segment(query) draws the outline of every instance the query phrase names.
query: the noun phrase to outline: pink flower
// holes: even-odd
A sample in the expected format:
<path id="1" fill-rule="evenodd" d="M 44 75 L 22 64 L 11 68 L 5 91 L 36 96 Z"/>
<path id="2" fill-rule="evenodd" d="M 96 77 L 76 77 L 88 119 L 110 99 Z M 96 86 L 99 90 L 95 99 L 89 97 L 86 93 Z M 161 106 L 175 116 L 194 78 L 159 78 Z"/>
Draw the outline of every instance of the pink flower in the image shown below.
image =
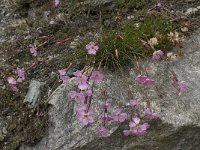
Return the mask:
<path id="1" fill-rule="evenodd" d="M 129 136 L 131 133 L 131 131 L 129 130 L 124 130 L 123 132 L 124 136 Z"/>
<path id="2" fill-rule="evenodd" d="M 76 93 L 75 100 L 77 103 L 82 104 L 84 103 L 85 99 L 85 97 L 83 93 L 81 91 L 80 93 Z"/>
<path id="3" fill-rule="evenodd" d="M 12 85 L 16 85 L 17 83 L 17 81 L 12 77 L 8 77 L 7 79 L 8 83 Z"/>
<path id="4" fill-rule="evenodd" d="M 90 77 L 90 79 L 98 83 L 102 81 L 104 77 L 102 73 L 98 71 L 93 71 Z"/>
<path id="5" fill-rule="evenodd" d="M 148 77 L 144 75 L 142 76 L 143 75 L 138 75 L 135 79 L 136 83 L 141 84 L 143 84 L 146 80 Z"/>
<path id="6" fill-rule="evenodd" d="M 147 78 L 145 82 L 144 81 L 144 86 L 149 86 L 155 83 L 155 81 L 148 78 Z"/>
<path id="7" fill-rule="evenodd" d="M 62 70 L 58 70 L 60 76 L 62 76 L 66 75 L 66 69 L 60 69 Z"/>
<path id="8" fill-rule="evenodd" d="M 81 77 L 82 76 L 82 72 L 79 70 L 77 70 L 77 71 L 73 73 L 75 77 Z"/>
<path id="9" fill-rule="evenodd" d="M 75 101 L 79 104 L 84 104 L 85 98 L 85 97 L 84 93 L 81 92 L 79 93 L 75 91 L 70 91 L 68 94 L 69 98 L 74 99 L 75 99 Z"/>
<path id="10" fill-rule="evenodd" d="M 110 136 L 110 133 L 108 129 L 104 126 L 99 126 L 101 127 L 97 127 L 97 132 L 100 136 L 101 137 L 106 137 Z"/>
<path id="11" fill-rule="evenodd" d="M 111 121 L 112 120 L 112 116 L 106 113 L 104 113 L 100 115 L 99 118 L 100 119 L 104 121 Z"/>
<path id="12" fill-rule="evenodd" d="M 136 117 L 135 118 L 134 117 L 130 123 L 129 121 L 129 130 L 124 130 L 123 133 L 125 136 L 131 135 L 135 136 L 133 135 L 137 136 L 145 134 L 147 129 L 150 127 L 148 123 L 145 123 L 141 124 L 141 122 L 140 118 Z"/>
<path id="13" fill-rule="evenodd" d="M 161 9 L 162 5 L 160 1 L 161 0 L 158 0 L 156 6 L 156 8 L 159 12 Z"/>
<path id="14" fill-rule="evenodd" d="M 134 100 L 130 100 L 127 104 L 128 106 L 137 107 L 141 104 L 141 103 L 140 99 L 136 99 Z"/>
<path id="15" fill-rule="evenodd" d="M 78 88 L 81 90 L 85 90 L 89 88 L 89 85 L 86 83 L 81 83 L 83 84 L 78 84 Z"/>
<path id="16" fill-rule="evenodd" d="M 135 79 L 136 83 L 141 84 L 143 84 L 145 86 L 149 86 L 153 84 L 154 84 L 155 81 L 150 79 L 146 76 L 145 75 L 141 76 L 143 75 L 138 75 Z"/>
<path id="17" fill-rule="evenodd" d="M 62 80 L 64 84 L 68 83 L 68 82 L 70 79 L 70 77 L 66 75 L 66 69 L 60 69 L 62 70 L 58 70 L 61 81 Z"/>
<path id="18" fill-rule="evenodd" d="M 158 51 L 154 51 L 152 58 L 154 60 L 158 60 L 164 55 L 163 51 L 159 50 Z"/>
<path id="19" fill-rule="evenodd" d="M 60 76 L 60 78 L 63 82 L 64 84 L 68 83 L 68 82 L 70 79 L 70 77 L 66 75 L 64 76 Z"/>
<path id="20" fill-rule="evenodd" d="M 186 92 L 187 88 L 185 82 L 186 81 L 179 81 L 178 83 L 178 87 L 179 95 L 184 94 L 182 93 Z"/>
<path id="21" fill-rule="evenodd" d="M 93 95 L 92 90 L 86 90 L 85 92 L 84 90 L 84 95 L 89 97 Z"/>
<path id="22" fill-rule="evenodd" d="M 128 116 L 127 113 L 122 113 L 122 109 L 121 108 L 117 108 L 113 111 L 115 112 L 112 112 L 111 116 L 114 121 L 123 122 L 126 120 Z"/>
<path id="23" fill-rule="evenodd" d="M 21 69 L 17 67 L 16 72 L 17 76 L 23 80 L 25 80 L 25 72 L 24 68 Z"/>
<path id="24" fill-rule="evenodd" d="M 76 77 L 75 81 L 78 86 L 78 88 L 81 90 L 85 90 L 89 88 L 87 87 L 89 87 L 87 82 L 88 78 L 84 73 L 83 75 L 80 71 L 76 71 L 74 74 Z"/>
<path id="25" fill-rule="evenodd" d="M 7 80 L 9 84 L 10 89 L 15 92 L 19 91 L 18 90 L 17 85 L 16 87 L 17 81 L 12 77 L 8 77 Z"/>
<path id="26" fill-rule="evenodd" d="M 161 116 L 157 113 L 152 111 L 152 109 L 148 108 L 146 108 L 144 112 L 145 116 L 145 118 L 149 119 L 150 120 L 159 118 Z"/>
<path id="27" fill-rule="evenodd" d="M 130 122 L 129 125 L 130 128 L 136 127 L 138 124 L 139 126 L 140 120 L 141 122 L 140 118 L 136 117 L 132 119 L 134 120 Z"/>
<path id="28" fill-rule="evenodd" d="M 172 76 L 171 77 L 172 81 L 172 85 L 175 87 L 178 92 L 179 97 L 180 96 L 185 92 L 186 92 L 187 88 L 186 83 L 185 85 L 185 81 L 179 81 L 176 74 L 174 74 L 176 73 L 172 71 Z"/>
<path id="29" fill-rule="evenodd" d="M 37 48 L 30 44 L 29 47 L 30 53 L 33 55 L 31 56 L 35 56 L 33 57 L 37 56 Z"/>
<path id="30" fill-rule="evenodd" d="M 89 78 L 85 75 L 81 75 L 83 76 L 76 77 L 76 84 L 83 84 L 87 83 L 87 79 Z"/>
<path id="31" fill-rule="evenodd" d="M 96 51 L 97 52 L 99 48 L 93 41 L 91 42 L 90 43 L 86 45 L 86 49 L 88 50 L 88 54 L 92 55 L 96 55 Z"/>
<path id="32" fill-rule="evenodd" d="M 56 7 L 60 4 L 60 0 L 54 0 L 54 6 Z"/>
<path id="33" fill-rule="evenodd" d="M 86 125 L 90 124 L 94 122 L 94 118 L 93 117 L 94 113 L 92 109 L 90 108 L 88 109 L 87 105 L 80 105 L 79 107 L 78 105 L 76 112 L 77 110 L 77 115 L 78 119 L 80 122 L 81 123 L 84 125 Z"/>
<path id="34" fill-rule="evenodd" d="M 103 102 L 101 105 L 102 110 L 103 109 L 107 109 L 111 108 L 111 103 L 109 102 Z"/>
<path id="35" fill-rule="evenodd" d="M 82 84 L 86 84 L 87 82 L 88 77 L 85 75 L 80 76 L 82 77 L 76 77 L 76 80 L 75 81 L 77 85 Z"/>
<path id="36" fill-rule="evenodd" d="M 12 91 L 17 92 L 18 90 L 17 86 L 15 85 L 9 85 Z"/>

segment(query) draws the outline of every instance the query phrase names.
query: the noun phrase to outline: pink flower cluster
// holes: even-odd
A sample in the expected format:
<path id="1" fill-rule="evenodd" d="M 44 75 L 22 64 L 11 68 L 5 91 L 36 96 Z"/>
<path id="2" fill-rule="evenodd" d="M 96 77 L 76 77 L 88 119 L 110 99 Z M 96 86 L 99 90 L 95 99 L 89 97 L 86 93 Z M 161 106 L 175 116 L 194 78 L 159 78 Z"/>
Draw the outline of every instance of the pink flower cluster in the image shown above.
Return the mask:
<path id="1" fill-rule="evenodd" d="M 138 75 L 135 79 L 136 83 L 141 84 L 142 84 L 146 87 L 151 85 L 155 83 L 155 81 L 151 79 L 144 75 Z"/>
<path id="2" fill-rule="evenodd" d="M 117 107 L 111 112 L 109 111 L 111 107 L 111 103 L 106 100 L 101 104 L 101 108 L 103 109 L 103 113 L 99 116 L 99 120 L 102 121 L 102 125 L 99 127 L 97 127 L 97 133 L 98 133 L 100 137 L 106 137 L 110 136 L 110 132 L 108 128 L 105 126 L 106 122 L 112 121 L 121 122 L 121 123 L 125 121 L 127 119 L 128 115 L 127 113 L 123 112 L 123 109 L 119 107 Z"/>
<path id="3" fill-rule="evenodd" d="M 129 128 L 128 130 L 124 130 L 123 133 L 126 136 L 130 135 L 135 136 L 144 135 L 146 132 L 150 127 L 150 125 L 146 122 L 148 121 L 159 118 L 159 114 L 155 112 L 151 111 L 153 110 L 149 108 L 146 108 L 140 115 L 138 111 L 133 115 L 138 117 L 133 117 L 129 123 Z M 99 120 L 103 120 L 103 124 L 99 127 L 97 127 L 97 133 L 102 137 L 106 137 L 110 136 L 110 132 L 108 128 L 105 126 L 106 122 L 110 121 L 114 121 L 122 123 L 123 122 L 128 119 L 128 114 L 124 112 L 123 113 L 123 109 L 119 107 L 116 107 L 113 111 L 109 111 L 109 110 L 111 107 L 111 102 L 110 104 L 107 100 L 101 104 L 101 108 L 104 109 L 104 113 L 99 116 Z M 127 106 L 130 106 L 135 109 L 139 110 L 139 106 L 141 106 L 141 100 L 139 99 L 131 99 L 127 104 Z M 130 116 L 132 116 L 131 114 Z M 142 117 L 139 117 L 140 116 Z"/>
<path id="4" fill-rule="evenodd" d="M 132 117 L 132 119 L 129 123 L 129 128 L 128 130 L 124 130 L 123 133 L 125 136 L 129 136 L 129 135 L 133 136 L 137 136 L 144 135 L 146 132 L 148 128 L 149 130 L 150 126 L 147 121 L 151 121 L 150 120 L 159 118 L 159 114 L 155 112 L 151 111 L 153 110 L 149 108 L 145 108 L 145 110 L 139 114 L 138 111 L 132 116 L 136 116 L 137 117 Z M 132 107 L 137 110 L 139 110 L 139 106 L 141 106 L 141 100 L 139 99 L 131 99 L 127 104 L 127 105 Z"/>
<path id="5" fill-rule="evenodd" d="M 91 90 L 91 86 L 90 84 L 92 80 L 94 83 L 98 83 L 102 81 L 103 79 L 103 74 L 99 71 L 93 71 L 89 77 L 86 73 L 82 72 L 84 71 L 76 70 L 78 71 L 74 72 L 75 79 L 75 83 L 78 87 L 78 91 L 70 91 L 68 95 L 69 95 L 69 98 L 73 99 L 76 101 L 77 105 L 76 111 L 77 113 L 77 117 L 80 123 L 81 123 L 84 125 L 88 125 L 94 122 L 94 112 L 90 105 L 91 101 L 90 101 L 93 94 L 93 91 Z"/>
<path id="6" fill-rule="evenodd" d="M 15 92 L 19 91 L 18 90 L 17 85 L 17 81 L 14 77 L 10 76 L 7 78 L 7 80 L 8 84 L 11 90 Z M 26 79 L 26 74 L 24 68 L 20 68 L 18 66 L 15 72 L 18 78 L 18 82 L 21 82 Z"/>
<path id="7" fill-rule="evenodd" d="M 125 136 L 132 135 L 136 136 L 145 134 L 147 130 L 151 126 L 146 122 L 159 117 L 159 113 L 153 112 L 151 108 L 146 108 L 144 111 L 140 112 L 139 109 L 142 103 L 140 99 L 130 99 L 126 106 L 130 106 L 131 108 L 139 110 L 134 114 L 135 115 L 126 113 L 123 108 L 118 106 L 113 109 L 112 110 L 112 106 L 104 92 L 103 97 L 104 95 L 104 100 L 100 107 L 103 111 L 102 112 L 98 117 L 98 119 L 101 123 L 102 124 L 95 129 L 100 137 L 107 137 L 111 135 L 110 131 L 106 125 L 108 121 L 109 122 L 112 121 L 116 122 L 121 123 L 129 119 L 127 118 L 132 118 L 130 122 L 129 123 L 129 128 L 128 130 L 124 130 L 123 132 Z M 96 84 L 100 83 L 103 79 L 104 78 L 103 74 L 99 71 L 95 71 L 95 70 L 90 73 L 89 74 L 83 71 L 78 70 L 74 73 L 75 79 L 74 79 L 76 86 L 77 84 L 78 90 L 76 91 L 70 91 L 68 94 L 69 98 L 74 100 L 76 103 L 76 114 L 77 118 L 81 124 L 85 125 L 89 125 L 95 122 L 95 113 L 93 109 L 92 108 L 91 104 L 93 93 L 93 86 L 90 84 L 96 83 Z M 151 85 L 155 82 L 146 76 L 138 75 L 135 80 L 138 84 L 144 84 L 142 85 L 149 86 Z M 60 70 L 60 76 L 64 76 L 65 75 L 65 71 L 64 70 Z M 137 117 L 132 117 L 132 116 L 136 116 Z"/>

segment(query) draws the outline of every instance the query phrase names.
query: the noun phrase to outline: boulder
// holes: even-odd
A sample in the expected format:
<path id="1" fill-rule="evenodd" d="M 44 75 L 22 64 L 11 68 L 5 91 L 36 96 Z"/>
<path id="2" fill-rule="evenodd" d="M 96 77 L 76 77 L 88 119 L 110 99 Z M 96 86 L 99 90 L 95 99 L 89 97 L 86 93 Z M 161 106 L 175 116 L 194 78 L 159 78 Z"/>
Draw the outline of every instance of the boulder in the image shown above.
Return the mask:
<path id="1" fill-rule="evenodd" d="M 68 92 L 74 88 L 73 79 L 66 85 L 60 85 L 52 94 L 49 98 L 49 102 L 51 105 L 49 108 L 49 126 L 48 133 L 36 146 L 29 146 L 23 145 L 19 150 L 93 150 L 91 149 L 100 150 L 182 150 L 198 150 L 200 146 L 200 77 L 200 30 L 198 30 L 185 41 L 183 50 L 185 55 L 172 63 L 165 61 L 153 62 L 149 60 L 142 62 L 148 69 L 149 76 L 156 81 L 156 86 L 151 87 L 148 89 L 140 89 L 133 81 L 134 77 L 138 74 L 134 68 L 127 71 L 122 75 L 118 75 L 112 72 L 106 72 L 106 78 L 104 82 L 95 86 L 94 96 L 92 103 L 97 114 L 101 113 L 98 108 L 101 98 L 101 90 L 107 88 L 107 93 L 112 102 L 116 104 L 119 101 L 125 104 L 127 101 L 127 87 L 132 87 L 134 97 L 143 97 L 146 92 L 151 101 L 152 108 L 161 114 L 160 120 L 152 122 L 151 126 L 146 135 L 138 137 L 124 137 L 122 134 L 123 129 L 127 128 L 127 122 L 120 124 L 112 123 L 108 125 L 112 133 L 110 137 L 106 138 L 101 138 L 97 136 L 95 130 L 99 123 L 98 121 L 87 127 L 82 126 L 76 119 L 75 108 L 75 103 L 67 97 Z M 180 96 L 177 93 L 170 81 L 170 73 L 172 69 L 176 73 L 179 80 L 184 80 L 187 85 L 187 92 Z"/>

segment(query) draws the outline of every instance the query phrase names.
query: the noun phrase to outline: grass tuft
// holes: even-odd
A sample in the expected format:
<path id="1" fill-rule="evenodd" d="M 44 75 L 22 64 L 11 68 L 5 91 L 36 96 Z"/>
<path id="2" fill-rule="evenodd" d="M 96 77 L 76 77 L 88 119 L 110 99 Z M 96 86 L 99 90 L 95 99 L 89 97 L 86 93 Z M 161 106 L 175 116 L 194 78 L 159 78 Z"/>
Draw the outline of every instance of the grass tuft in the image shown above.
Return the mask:
<path id="1" fill-rule="evenodd" d="M 118 67 L 123 66 L 127 64 L 136 57 L 147 57 L 151 56 L 154 51 L 160 49 L 166 52 L 170 51 L 173 47 L 173 43 L 167 39 L 167 34 L 172 31 L 176 30 L 176 26 L 173 24 L 166 18 L 162 16 L 147 16 L 140 20 L 139 22 L 135 20 L 126 20 L 120 25 L 114 29 L 110 29 L 104 28 L 100 36 L 95 42 L 97 42 L 99 47 L 99 51 L 95 57 L 95 65 L 98 66 L 101 64 L 101 66 L 105 66 L 109 68 Z M 87 56 L 87 52 L 85 49 L 85 45 L 91 41 L 93 41 L 93 37 L 82 40 L 80 45 L 79 50 L 77 50 L 75 54 L 79 63 L 85 64 L 88 58 Z M 158 41 L 158 45 L 155 46 L 154 49 L 145 45 L 142 41 L 147 41 L 152 37 L 157 37 Z"/>

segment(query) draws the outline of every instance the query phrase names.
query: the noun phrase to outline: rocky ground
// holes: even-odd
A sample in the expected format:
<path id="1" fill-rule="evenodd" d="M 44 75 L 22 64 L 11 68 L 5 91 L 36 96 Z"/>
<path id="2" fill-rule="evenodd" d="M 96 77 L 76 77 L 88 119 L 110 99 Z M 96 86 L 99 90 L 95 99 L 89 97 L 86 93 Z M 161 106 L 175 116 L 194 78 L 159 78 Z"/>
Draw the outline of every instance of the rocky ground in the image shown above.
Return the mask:
<path id="1" fill-rule="evenodd" d="M 102 26 L 111 27 L 115 26 L 115 19 L 117 15 L 126 18 L 132 15 L 136 17 L 142 12 L 146 11 L 154 7 L 155 2 L 146 0 L 141 5 L 127 6 L 126 5 L 121 8 L 116 8 L 116 2 L 112 0 L 93 0 L 77 1 L 62 0 L 60 7 L 54 7 L 50 1 L 46 0 L 2 0 L 0 4 L 0 95 L 1 99 L 0 104 L 0 144 L 0 149 L 6 150 L 25 149 L 50 150 L 83 149 L 91 149 L 95 147 L 98 149 L 114 148 L 112 149 L 129 149 L 133 148 L 138 149 L 149 149 L 157 147 L 157 149 L 173 149 L 196 150 L 200 145 L 198 142 L 199 136 L 199 95 L 198 76 L 199 70 L 198 66 L 199 60 L 199 38 L 200 2 L 197 0 L 167 0 L 162 2 L 164 15 L 169 15 L 172 19 L 176 19 L 183 15 L 188 16 L 188 27 L 189 29 L 187 43 L 184 47 L 185 57 L 184 59 L 174 64 L 174 68 L 179 73 L 178 75 L 188 81 L 190 89 L 186 96 L 179 102 L 181 106 L 172 107 L 175 103 L 167 104 L 158 100 L 156 106 L 159 110 L 162 104 L 164 111 L 161 123 L 157 122 L 154 130 L 145 138 L 132 143 L 130 138 L 123 141 L 117 136 L 119 128 L 115 129 L 116 131 L 110 139 L 108 143 L 102 139 L 98 139 L 88 130 L 82 132 L 82 136 L 78 134 L 82 129 L 81 127 L 71 128 L 77 123 L 73 120 L 66 120 L 66 116 L 69 112 L 73 115 L 69 107 L 74 105 L 66 103 L 62 107 L 62 101 L 58 103 L 57 95 L 65 102 L 67 97 L 62 98 L 64 87 L 61 86 L 57 89 L 60 84 L 57 74 L 58 69 L 67 67 L 71 61 L 70 55 L 76 45 L 76 40 L 78 36 L 83 36 L 89 32 L 97 33 Z M 6 89 L 6 77 L 14 73 L 12 70 L 18 66 L 26 68 L 28 79 L 19 86 L 20 93 L 14 94 Z M 39 54 L 37 58 L 33 58 L 30 54 L 28 48 L 28 44 L 38 44 Z M 73 64 L 72 68 L 68 73 L 69 77 L 74 70 L 81 67 L 77 64 Z M 37 101 L 34 105 L 23 101 L 31 101 L 36 94 Z M 163 101 L 172 101 L 172 97 L 170 100 L 168 95 Z M 189 102 L 186 100 L 189 99 L 192 94 L 194 99 Z M 153 137 L 159 140 L 153 142 Z M 49 97 L 55 89 L 53 96 Z M 160 132 L 166 129 L 166 133 Z M 81 139 L 86 136 L 87 134 L 87 139 Z M 70 124 L 61 126 L 68 122 Z M 43 113 L 39 117 L 38 113 Z M 160 135 L 155 137 L 155 133 Z M 145 141 L 146 145 L 142 145 Z M 178 143 L 176 147 L 174 143 Z M 70 136 L 66 133 L 71 133 Z M 174 116 L 171 118 L 167 117 Z M 74 139 L 70 138 L 77 137 Z"/>

